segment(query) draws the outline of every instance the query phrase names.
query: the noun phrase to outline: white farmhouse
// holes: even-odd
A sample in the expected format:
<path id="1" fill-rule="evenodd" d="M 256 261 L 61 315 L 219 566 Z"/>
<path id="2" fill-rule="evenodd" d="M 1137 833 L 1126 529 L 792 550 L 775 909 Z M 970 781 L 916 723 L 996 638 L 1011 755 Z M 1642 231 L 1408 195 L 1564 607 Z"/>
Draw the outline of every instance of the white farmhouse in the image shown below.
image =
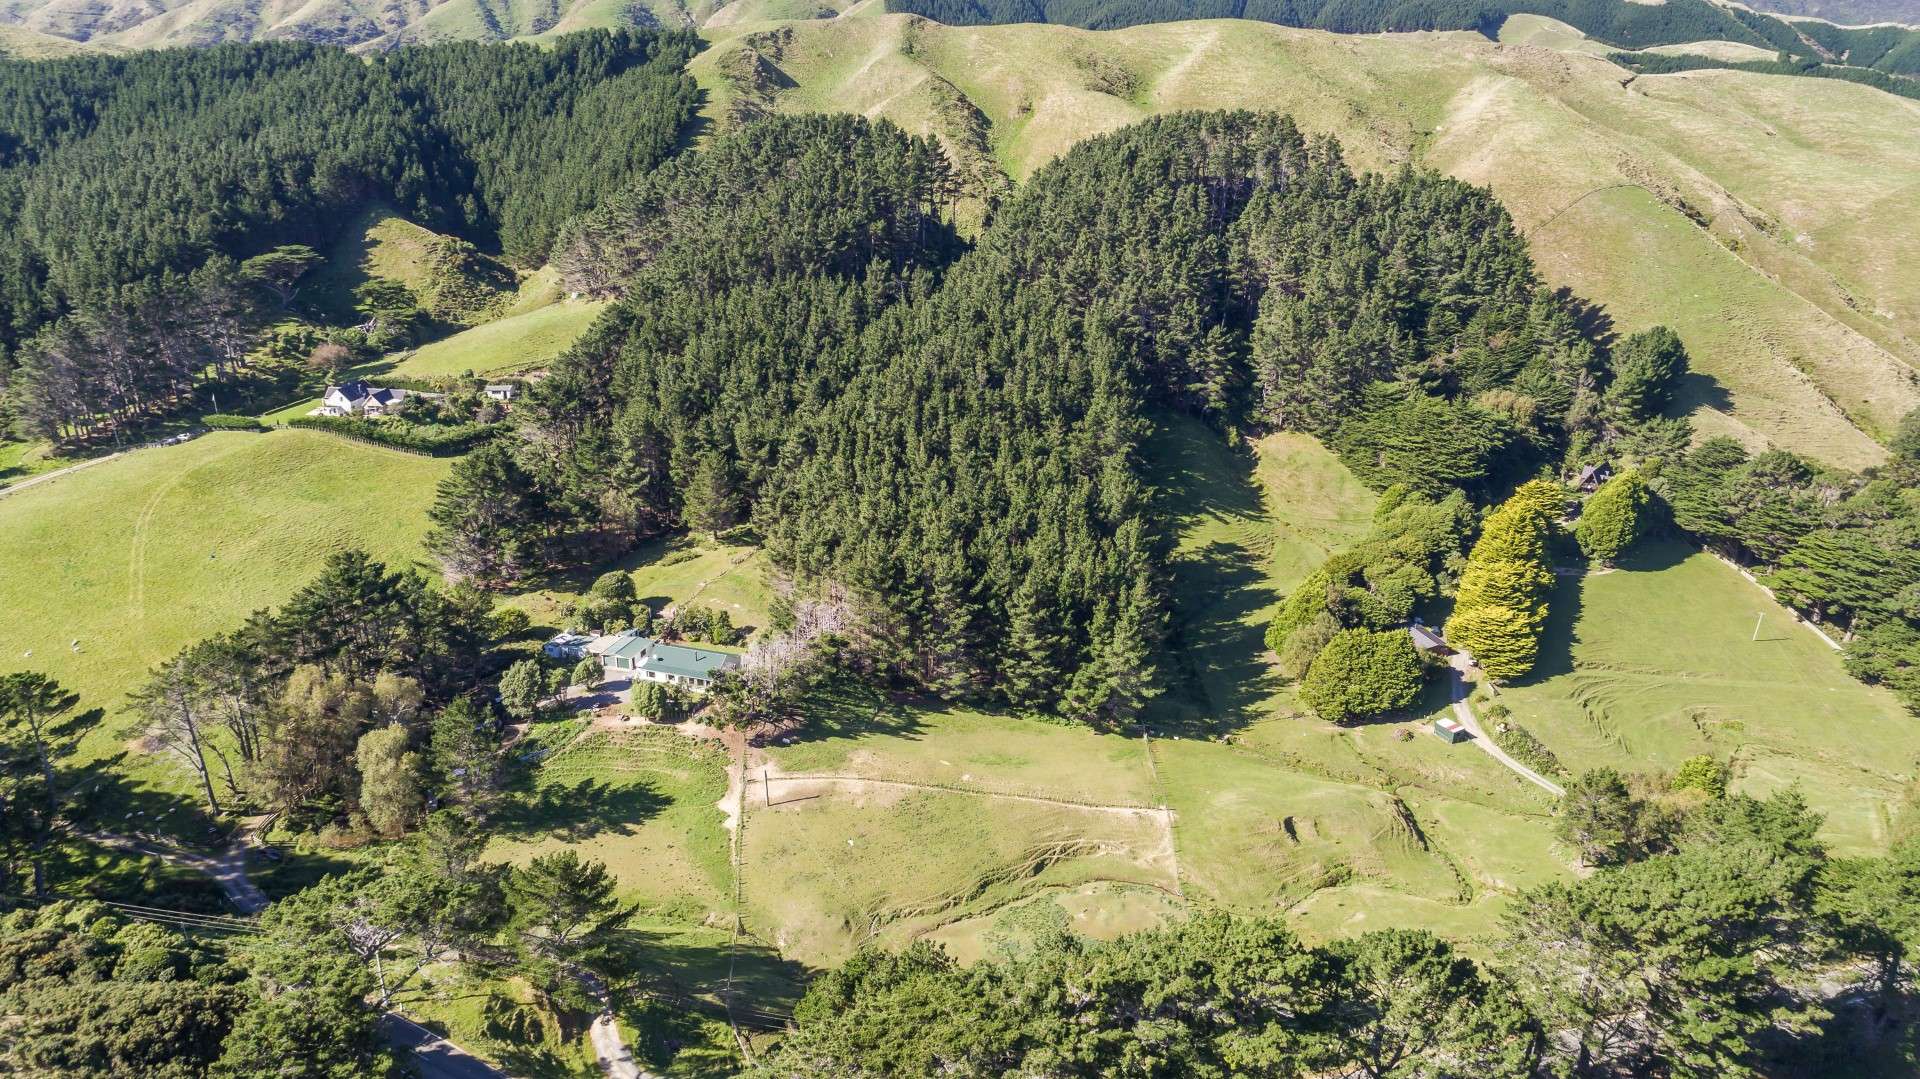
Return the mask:
<path id="1" fill-rule="evenodd" d="M 374 387 L 362 380 L 355 380 L 344 384 L 327 387 L 317 414 L 325 416 L 356 416 L 377 417 L 386 415 L 410 395 L 407 389 Z"/>

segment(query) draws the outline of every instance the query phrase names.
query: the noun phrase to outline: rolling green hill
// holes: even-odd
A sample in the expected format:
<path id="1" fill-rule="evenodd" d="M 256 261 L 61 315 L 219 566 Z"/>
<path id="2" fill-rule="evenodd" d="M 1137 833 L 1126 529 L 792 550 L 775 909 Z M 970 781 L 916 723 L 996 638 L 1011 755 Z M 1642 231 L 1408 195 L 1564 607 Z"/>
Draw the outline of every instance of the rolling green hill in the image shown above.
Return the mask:
<path id="1" fill-rule="evenodd" d="M 172 793 L 191 789 L 185 769 L 139 751 L 122 716 L 127 694 L 139 686 L 150 667 L 207 635 L 232 629 L 254 611 L 279 603 L 316 574 L 329 553 L 356 546 L 397 567 L 422 559 L 427 506 L 451 463 L 305 431 L 281 431 L 263 435 L 214 433 L 182 445 L 141 450 L 0 498 L 0 604 L 10 615 L 0 621 L 0 653 L 6 670 L 33 669 L 49 674 L 80 694 L 84 708 L 104 708 L 108 720 L 90 727 L 81 754 L 94 760 L 129 753 L 121 768 L 141 785 Z"/>
<path id="2" fill-rule="evenodd" d="M 1875 462 L 1896 419 L 1920 403 L 1920 265 L 1903 256 L 1916 240 L 1912 206 L 1920 205 L 1920 103 L 1841 82 L 1716 71 L 1637 77 L 1593 55 L 1575 30 L 1546 20 L 1512 20 L 1513 41 L 1491 43 L 1474 34 L 1338 35 L 1243 21 L 1173 22 L 1102 33 L 1048 25 L 953 27 L 861 6 L 836 19 L 709 28 L 722 41 L 690 65 L 709 93 L 708 114 L 723 125 L 766 111 L 856 111 L 937 136 L 984 193 L 995 166 L 1020 179 L 1079 140 L 1163 111 L 1236 106 L 1292 113 L 1306 130 L 1337 135 L 1354 163 L 1373 170 L 1423 164 L 1492 188 L 1523 228 L 1548 279 L 1594 301 L 1618 333 L 1665 322 L 1681 333 L 1695 360 L 1685 397 L 1701 432 L 1778 445 L 1849 467 Z"/>
<path id="3" fill-rule="evenodd" d="M 296 39 L 372 50 L 449 40 L 495 41 L 544 37 L 581 29 L 645 26 L 692 26 L 696 17 L 678 0 L 659 0 L 653 5 L 595 0 L 321 0 L 300 3 L 295 0 L 163 0 L 139 4 L 77 4 L 51 0 L 8 0 L 0 5 L 0 23 L 7 24 L 8 37 L 0 39 L 0 52 L 14 52 L 16 37 L 31 45 L 47 38 L 124 49 L 194 46 L 263 39 Z M 40 46 L 47 55 L 57 46 Z"/>

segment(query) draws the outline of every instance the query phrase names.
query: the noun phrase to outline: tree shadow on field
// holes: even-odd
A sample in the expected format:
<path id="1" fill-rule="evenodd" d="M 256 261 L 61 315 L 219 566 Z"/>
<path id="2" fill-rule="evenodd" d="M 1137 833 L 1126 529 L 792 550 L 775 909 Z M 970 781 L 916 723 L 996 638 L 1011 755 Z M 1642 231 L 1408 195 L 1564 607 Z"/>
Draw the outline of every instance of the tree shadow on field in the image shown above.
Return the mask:
<path id="1" fill-rule="evenodd" d="M 1563 287 L 1555 291 L 1555 299 L 1564 305 L 1583 334 L 1603 348 L 1611 350 L 1618 342 L 1618 332 L 1613 318 L 1603 306 L 1573 293 L 1570 288 Z"/>
<path id="2" fill-rule="evenodd" d="M 516 837 L 553 836 L 576 842 L 605 833 L 632 834 L 638 826 L 667 809 L 671 800 L 646 782 L 616 784 L 585 777 L 573 783 L 550 782 L 518 794 L 503 805 L 490 823 L 497 834 Z"/>
<path id="3" fill-rule="evenodd" d="M 1734 407 L 1734 401 L 1730 392 L 1712 375 L 1691 370 L 1683 374 L 1678 381 L 1667 414 L 1683 416 L 1702 408 L 1730 412 Z"/>
<path id="4" fill-rule="evenodd" d="M 1279 596 L 1266 586 L 1253 553 L 1232 543 L 1215 542 L 1181 559 L 1174 568 L 1179 592 L 1174 629 L 1168 641 L 1168 654 L 1176 658 L 1180 684 L 1177 692 L 1199 707 L 1197 711 L 1158 717 L 1161 730 L 1180 729 L 1193 736 L 1215 735 L 1246 726 L 1261 717 L 1256 707 L 1280 688 L 1281 679 L 1265 660 L 1264 627 L 1248 616 L 1276 601 Z"/>
<path id="5" fill-rule="evenodd" d="M 874 688 L 850 679 L 837 679 L 808 693 L 797 710 L 804 720 L 802 727 L 790 736 L 796 744 L 840 738 L 857 738 L 870 735 L 894 737 L 912 740 L 919 738 L 924 727 L 915 704 L 934 709 L 942 707 L 939 702 L 929 699 L 923 702 L 891 697 Z"/>
<path id="6" fill-rule="evenodd" d="M 1548 600 L 1548 621 L 1540 641 L 1537 659 L 1532 671 L 1515 684 L 1527 685 L 1536 684 L 1558 676 L 1572 673 L 1575 668 L 1574 651 L 1579 644 L 1578 625 L 1583 602 L 1583 577 L 1562 576 L 1556 578 L 1555 586 Z"/>
<path id="7" fill-rule="evenodd" d="M 1160 732 L 1206 737 L 1243 727 L 1259 718 L 1258 705 L 1280 688 L 1280 679 L 1265 661 L 1264 627 L 1249 617 L 1280 598 L 1265 582 L 1265 555 L 1234 540 L 1247 529 L 1264 533 L 1273 529 L 1256 478 L 1257 456 L 1227 443 L 1215 431 L 1192 419 L 1160 417 L 1146 449 L 1157 511 L 1175 530 L 1203 537 L 1209 529 L 1224 535 L 1175 554 L 1170 564 L 1173 580 L 1173 620 L 1163 659 L 1163 675 L 1171 691 L 1149 708 L 1147 724 Z"/>

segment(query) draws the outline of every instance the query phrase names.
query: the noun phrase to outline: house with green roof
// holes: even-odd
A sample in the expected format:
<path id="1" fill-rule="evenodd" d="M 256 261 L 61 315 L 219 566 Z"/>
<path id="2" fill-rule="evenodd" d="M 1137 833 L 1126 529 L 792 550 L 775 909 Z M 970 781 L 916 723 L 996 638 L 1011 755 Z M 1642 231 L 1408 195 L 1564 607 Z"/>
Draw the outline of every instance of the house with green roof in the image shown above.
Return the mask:
<path id="1" fill-rule="evenodd" d="M 604 646 L 593 650 L 599 653 L 607 678 L 666 683 L 697 692 L 705 692 L 722 673 L 740 666 L 740 655 L 703 646 L 671 644 L 630 631 L 604 639 Z"/>

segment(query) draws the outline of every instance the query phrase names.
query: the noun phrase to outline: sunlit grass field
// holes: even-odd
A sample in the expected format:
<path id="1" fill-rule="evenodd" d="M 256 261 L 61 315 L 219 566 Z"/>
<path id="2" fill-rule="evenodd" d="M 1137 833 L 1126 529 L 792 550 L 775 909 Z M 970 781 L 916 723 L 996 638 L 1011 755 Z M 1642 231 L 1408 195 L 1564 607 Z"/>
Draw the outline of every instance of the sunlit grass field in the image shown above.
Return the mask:
<path id="1" fill-rule="evenodd" d="M 277 604 L 317 574 L 328 554 L 357 546 L 397 567 L 420 562 L 428 505 L 450 462 L 354 443 L 315 432 L 281 431 L 266 434 L 214 433 L 178 446 L 140 450 L 0 499 L 0 670 L 38 670 L 80 693 L 83 708 L 103 708 L 107 716 L 86 734 L 81 756 L 95 760 L 129 752 L 122 766 L 144 784 L 172 793 L 189 790 L 184 770 L 128 750 L 135 733 L 122 714 L 127 694 L 139 686 L 150 668 L 198 639 L 237 627 L 252 611 Z"/>

